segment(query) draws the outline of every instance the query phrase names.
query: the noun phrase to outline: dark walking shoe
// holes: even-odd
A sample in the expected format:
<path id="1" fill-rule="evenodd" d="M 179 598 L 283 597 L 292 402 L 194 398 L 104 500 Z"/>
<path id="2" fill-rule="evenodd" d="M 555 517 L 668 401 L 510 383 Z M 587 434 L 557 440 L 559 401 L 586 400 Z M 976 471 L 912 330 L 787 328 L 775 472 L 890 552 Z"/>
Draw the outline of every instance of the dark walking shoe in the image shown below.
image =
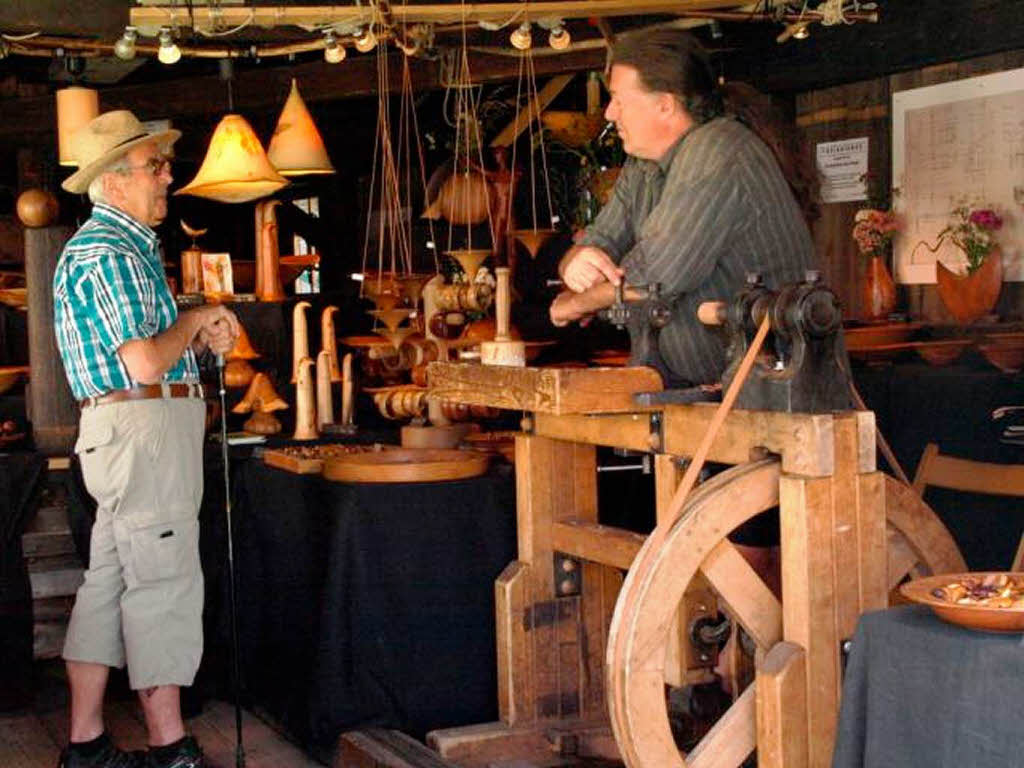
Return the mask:
<path id="1" fill-rule="evenodd" d="M 117 749 L 107 737 L 102 745 L 92 756 L 86 757 L 69 745 L 61 754 L 58 768 L 143 768 L 146 753 L 141 751 L 127 752 Z"/>
<path id="2" fill-rule="evenodd" d="M 157 748 L 150 748 L 143 763 L 142 768 L 204 768 L 205 764 L 202 751 L 193 736 L 186 736 L 174 744 Z"/>

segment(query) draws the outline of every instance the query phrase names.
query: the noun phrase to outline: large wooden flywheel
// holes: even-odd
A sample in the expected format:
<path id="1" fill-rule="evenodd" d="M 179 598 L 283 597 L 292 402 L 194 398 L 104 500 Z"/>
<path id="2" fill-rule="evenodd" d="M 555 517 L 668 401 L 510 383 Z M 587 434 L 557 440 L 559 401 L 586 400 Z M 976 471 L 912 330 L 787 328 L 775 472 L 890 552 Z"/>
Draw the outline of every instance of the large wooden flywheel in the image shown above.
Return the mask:
<path id="1" fill-rule="evenodd" d="M 767 460 L 735 466 L 694 490 L 675 523 L 659 543 L 652 535 L 638 555 L 624 583 L 610 629 L 606 665 L 609 708 L 614 733 L 625 763 L 632 768 L 723 768 L 741 765 L 758 745 L 759 694 L 754 683 L 747 687 L 691 753 L 682 755 L 674 744 L 665 703 L 665 657 L 675 610 L 692 579 L 701 571 L 731 615 L 757 645 L 757 659 L 781 657 L 785 608 L 726 538 L 731 531 L 760 512 L 779 504 L 782 473 L 778 460 Z M 945 527 L 910 489 L 887 476 L 882 482 L 885 512 L 885 592 L 910 573 L 962 571 L 964 561 Z M 787 574 L 784 563 L 783 598 L 799 601 L 815 591 L 800 583 L 787 590 Z M 786 546 L 800 547 L 801 538 L 787 536 L 787 515 L 783 512 L 783 558 Z M 815 746 L 803 742 L 803 753 L 811 758 L 801 765 L 820 765 L 822 754 L 814 759 Z M 801 749 L 802 734 L 777 734 L 793 742 L 780 749 Z M 795 514 L 821 515 L 821 509 L 800 505 L 797 497 Z M 801 563 L 814 559 L 814 553 L 803 551 L 794 556 Z M 808 654 L 829 652 L 826 647 L 808 649 Z M 805 723 L 795 722 L 792 727 L 802 729 Z M 834 594 L 827 588 L 817 594 Z"/>

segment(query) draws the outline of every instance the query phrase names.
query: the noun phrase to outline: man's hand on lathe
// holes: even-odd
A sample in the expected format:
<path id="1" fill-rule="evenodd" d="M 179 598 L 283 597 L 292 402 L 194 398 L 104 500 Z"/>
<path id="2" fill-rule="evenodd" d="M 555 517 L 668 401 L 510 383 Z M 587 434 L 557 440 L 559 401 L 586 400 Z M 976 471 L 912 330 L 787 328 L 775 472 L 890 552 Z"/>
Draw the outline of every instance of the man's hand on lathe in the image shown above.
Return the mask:
<path id="1" fill-rule="evenodd" d="M 566 287 L 575 292 L 581 293 L 602 282 L 610 282 L 613 286 L 620 284 L 625 272 L 614 263 L 605 251 L 593 246 L 576 246 L 566 255 L 560 271 Z"/>

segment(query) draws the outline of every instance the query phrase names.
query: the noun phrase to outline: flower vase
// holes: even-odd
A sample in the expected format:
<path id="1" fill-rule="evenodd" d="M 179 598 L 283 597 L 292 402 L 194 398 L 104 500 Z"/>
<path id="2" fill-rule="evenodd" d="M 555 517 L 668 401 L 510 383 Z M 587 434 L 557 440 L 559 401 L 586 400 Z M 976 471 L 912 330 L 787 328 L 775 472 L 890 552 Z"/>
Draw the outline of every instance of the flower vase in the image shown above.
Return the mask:
<path id="1" fill-rule="evenodd" d="M 969 324 L 990 313 L 998 300 L 1002 285 L 1003 268 L 1001 250 L 996 246 L 987 255 L 979 268 L 972 273 L 960 275 L 947 268 L 940 262 L 936 261 L 937 292 L 943 304 L 958 323 Z"/>
<path id="2" fill-rule="evenodd" d="M 875 255 L 871 257 L 866 266 L 863 288 L 863 318 L 868 322 L 881 322 L 886 321 L 895 308 L 897 297 L 896 285 L 883 257 Z"/>

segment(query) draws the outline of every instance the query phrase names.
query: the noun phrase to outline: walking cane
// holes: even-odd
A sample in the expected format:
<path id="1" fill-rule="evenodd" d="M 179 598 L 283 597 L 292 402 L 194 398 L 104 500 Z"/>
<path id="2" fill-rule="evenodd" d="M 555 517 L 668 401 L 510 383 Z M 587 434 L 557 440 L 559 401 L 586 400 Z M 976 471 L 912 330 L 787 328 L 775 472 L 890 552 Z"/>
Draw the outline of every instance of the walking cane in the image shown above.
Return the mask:
<path id="1" fill-rule="evenodd" d="M 227 529 L 229 587 L 229 608 L 231 623 L 232 657 L 232 682 L 235 713 L 236 735 L 236 768 L 244 768 L 245 764 L 242 730 L 242 716 L 240 700 L 240 657 L 237 618 L 235 577 L 233 549 L 233 534 L 231 508 L 230 473 L 228 451 L 224 372 L 225 360 L 223 355 L 218 354 L 215 359 L 218 371 L 221 425 L 221 452 L 224 477 L 225 513 Z"/>

